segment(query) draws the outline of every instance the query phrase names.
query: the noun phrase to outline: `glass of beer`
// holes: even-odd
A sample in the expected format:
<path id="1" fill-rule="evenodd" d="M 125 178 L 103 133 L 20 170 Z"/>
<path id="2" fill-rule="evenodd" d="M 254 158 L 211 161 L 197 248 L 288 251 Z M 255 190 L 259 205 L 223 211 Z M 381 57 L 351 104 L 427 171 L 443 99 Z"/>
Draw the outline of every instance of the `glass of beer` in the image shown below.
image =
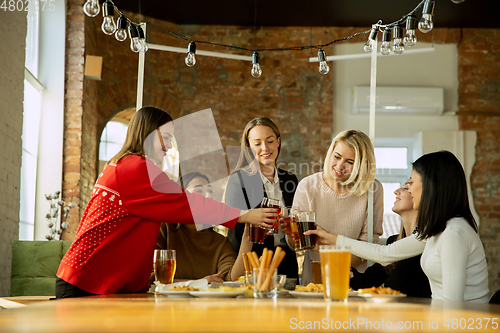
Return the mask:
<path id="1" fill-rule="evenodd" d="M 321 265 L 319 260 L 312 260 L 311 263 L 312 279 L 312 283 L 318 284 L 322 283 L 321 269 Z"/>
<path id="2" fill-rule="evenodd" d="M 311 230 L 316 230 L 315 217 L 315 212 L 300 212 L 296 214 L 298 218 L 297 224 L 298 234 L 299 248 L 300 250 L 311 249 L 315 248 L 316 244 L 316 235 L 304 235 L 304 232 Z"/>
<path id="3" fill-rule="evenodd" d="M 281 208 L 281 226 L 284 233 L 289 236 L 293 238 L 293 244 L 289 245 L 293 246 L 295 251 L 301 250 L 299 242 L 299 238 L 297 224 L 298 219 L 296 213 L 297 209 L 295 208 L 297 207 L 287 206 Z"/>
<path id="4" fill-rule="evenodd" d="M 262 199 L 261 206 L 263 208 L 274 208 L 278 210 L 278 214 L 282 213 L 281 212 L 281 201 L 277 199 L 269 198 L 265 197 Z M 274 219 L 273 228 L 268 231 L 268 234 L 277 234 L 279 231 L 279 216 L 275 216 Z"/>
<path id="5" fill-rule="evenodd" d="M 176 250 L 163 250 L 157 249 L 154 253 L 154 270 L 155 280 L 163 284 L 169 284 L 173 283 L 174 278 L 176 269 Z"/>
<path id="6" fill-rule="evenodd" d="M 260 227 L 260 226 L 252 224 L 249 224 L 249 240 L 251 243 L 258 244 L 263 244 L 266 234 L 266 229 Z"/>
<path id="7" fill-rule="evenodd" d="M 349 278 L 350 272 L 351 254 L 349 248 L 332 245 L 320 245 L 319 249 L 320 255 L 322 282 L 324 286 L 324 299 L 330 301 L 341 301 L 346 302 L 348 298 Z"/>

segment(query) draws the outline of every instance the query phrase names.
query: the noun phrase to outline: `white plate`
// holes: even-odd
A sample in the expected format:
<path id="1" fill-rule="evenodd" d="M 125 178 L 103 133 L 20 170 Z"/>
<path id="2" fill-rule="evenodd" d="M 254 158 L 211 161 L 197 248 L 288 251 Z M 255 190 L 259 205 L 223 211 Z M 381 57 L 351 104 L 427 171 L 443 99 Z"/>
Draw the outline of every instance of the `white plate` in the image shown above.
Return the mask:
<path id="1" fill-rule="evenodd" d="M 169 297 L 191 297 L 190 292 L 191 291 L 159 291 L 155 293 L 157 294 L 166 295 Z"/>
<path id="2" fill-rule="evenodd" d="M 362 293 L 358 293 L 357 296 L 360 297 L 364 298 L 369 302 L 374 302 L 378 303 L 385 302 L 390 302 L 395 301 L 400 298 L 406 297 L 408 295 L 404 294 L 399 294 L 395 295 L 389 294 L 374 294 Z"/>
<path id="3" fill-rule="evenodd" d="M 190 291 L 189 294 L 196 297 L 205 298 L 231 298 L 244 294 L 240 291 L 230 292 L 218 291 Z"/>
<path id="4" fill-rule="evenodd" d="M 289 291 L 289 294 L 295 297 L 302 298 L 323 298 L 324 293 L 322 292 L 303 292 L 293 291 Z M 348 294 L 348 296 L 357 296 L 359 295 L 357 291 L 349 291 Z"/>
<path id="5" fill-rule="evenodd" d="M 293 291 L 289 291 L 289 294 L 295 297 L 300 298 L 314 298 L 318 299 L 320 298 L 322 299 L 324 294 L 322 293 L 324 292 L 305 292 Z"/>

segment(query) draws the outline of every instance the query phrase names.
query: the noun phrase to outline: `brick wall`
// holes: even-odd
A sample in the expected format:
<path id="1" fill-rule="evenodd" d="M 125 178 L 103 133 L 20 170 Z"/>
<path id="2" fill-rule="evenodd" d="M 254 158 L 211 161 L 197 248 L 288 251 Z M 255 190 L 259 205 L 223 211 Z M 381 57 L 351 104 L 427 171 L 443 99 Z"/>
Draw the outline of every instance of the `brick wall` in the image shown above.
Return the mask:
<path id="1" fill-rule="evenodd" d="M 83 105 L 91 99 L 83 99 L 84 69 L 86 17 L 82 10 L 83 0 L 67 0 L 66 23 L 66 53 L 65 76 L 65 94 L 64 99 L 65 107 L 64 130 L 63 155 L 62 199 L 66 201 L 71 201 L 78 205 L 80 209 L 80 214 L 71 214 L 70 227 L 62 234 L 61 239 L 73 239 L 81 214 L 87 201 L 82 201 L 80 188 L 81 184 L 82 164 L 86 163 L 86 159 L 82 158 L 82 137 L 86 134 L 83 130 Z"/>
<path id="2" fill-rule="evenodd" d="M 2 43 L 0 43 L 0 54 L 9 56 L 0 56 L 0 88 L 0 115 L 2 119 L 0 123 L 0 141 L 2 145 L 0 152 L 0 181 L 1 185 L 0 191 L 0 296 L 9 296 L 11 272 L 12 248 L 12 241 L 19 239 L 20 179 L 20 174 L 22 151 L 22 134 L 24 87 L 25 42 L 26 34 L 26 12 L 8 12 L 0 11 L 0 31 L 2 31 Z"/>
<path id="3" fill-rule="evenodd" d="M 461 43 L 458 48 L 459 54 L 459 66 L 458 70 L 459 80 L 459 120 L 460 128 L 466 130 L 473 130 L 477 131 L 476 162 L 471 177 L 471 181 L 476 209 L 480 217 L 480 235 L 485 247 L 489 270 L 489 283 L 491 292 L 500 288 L 500 29 L 464 29 Z"/>
<path id="4" fill-rule="evenodd" d="M 321 76 L 317 70 L 318 65 L 308 63 L 307 58 L 316 54 L 306 51 L 261 53 L 263 75 L 259 80 L 250 76 L 251 63 L 246 62 L 198 56 L 196 67 L 188 68 L 184 65 L 184 54 L 170 53 L 150 50 L 147 54 L 144 105 L 153 105 L 167 110 L 175 118 L 208 108 L 212 108 L 223 146 L 238 145 L 241 133 L 246 123 L 256 116 L 269 116 L 277 123 L 282 133 L 283 147 L 279 162 L 296 173 L 301 178 L 320 169 L 323 157 L 332 137 L 333 117 L 332 113 L 334 96 L 332 76 Z M 489 264 L 490 286 L 491 290 L 500 288 L 500 269 L 498 260 L 500 251 L 499 225 L 500 195 L 498 183 L 500 176 L 499 113 L 500 93 L 499 74 L 499 29 L 452 29 L 440 28 L 428 34 L 418 34 L 419 41 L 438 43 L 459 43 L 459 120 L 461 129 L 472 129 L 477 131 L 476 163 L 472 177 L 475 205 L 481 219 L 481 234 L 485 247 Z M 138 55 L 129 50 L 129 41 L 121 43 L 99 31 L 100 21 L 86 18 L 85 53 L 100 56 L 104 58 L 102 81 L 84 80 L 82 109 L 71 110 L 69 116 L 77 115 L 83 121 L 80 125 L 84 129 L 80 147 L 74 147 L 83 159 L 77 183 L 82 210 L 88 200 L 98 164 L 96 149 L 100 135 L 107 121 L 118 112 L 135 105 Z M 363 30 L 358 28 L 334 28 L 275 27 L 258 29 L 255 42 L 258 47 L 274 47 L 324 43 Z M 253 47 L 255 38 L 252 29 L 245 27 L 197 26 L 180 26 L 151 19 L 146 19 L 127 13 L 128 17 L 137 22 L 146 20 L 197 39 Z M 188 48 L 186 43 L 153 27 L 148 27 L 148 41 L 154 43 Z M 214 46 L 198 45 L 199 49 L 231 52 Z M 361 36 L 347 42 L 364 42 L 367 36 Z M 203 168 L 209 163 L 208 159 L 195 161 Z M 73 221 L 72 230 L 76 230 L 78 221 Z"/>

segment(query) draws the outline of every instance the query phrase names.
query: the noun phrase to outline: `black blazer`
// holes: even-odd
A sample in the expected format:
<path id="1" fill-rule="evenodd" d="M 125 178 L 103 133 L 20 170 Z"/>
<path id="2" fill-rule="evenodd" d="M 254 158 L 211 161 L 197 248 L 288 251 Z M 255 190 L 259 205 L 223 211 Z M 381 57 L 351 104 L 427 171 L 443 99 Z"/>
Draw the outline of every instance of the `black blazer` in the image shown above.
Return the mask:
<path id="1" fill-rule="evenodd" d="M 225 196 L 225 201 L 227 205 L 244 210 L 259 208 L 263 198 L 267 196 L 263 182 L 259 173 L 250 176 L 244 170 L 239 170 L 230 175 L 226 189 Z M 292 173 L 278 168 L 278 178 L 284 201 L 286 206 L 292 206 L 294 196 L 298 183 L 297 177 Z M 295 253 L 287 247 L 282 248 L 286 253 L 285 257 L 278 270 L 278 274 L 285 274 L 292 279 L 298 277 L 298 268 Z M 238 222 L 233 230 L 229 230 L 228 237 L 236 252 L 239 252 L 242 237 L 244 230 L 244 224 Z M 264 248 L 272 249 L 274 252 L 274 241 L 273 237 L 266 237 L 263 245 L 254 244 L 253 249 L 260 256 Z"/>

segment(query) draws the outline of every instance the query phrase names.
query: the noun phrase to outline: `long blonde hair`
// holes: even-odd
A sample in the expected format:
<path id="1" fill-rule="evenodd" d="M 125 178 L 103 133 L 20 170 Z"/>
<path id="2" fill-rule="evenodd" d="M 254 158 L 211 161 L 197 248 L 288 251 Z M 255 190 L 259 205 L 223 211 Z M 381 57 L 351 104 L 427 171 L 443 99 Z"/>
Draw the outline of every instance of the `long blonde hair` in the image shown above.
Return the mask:
<path id="1" fill-rule="evenodd" d="M 342 183 L 342 185 L 351 185 L 352 187 L 350 191 L 356 195 L 360 196 L 367 192 L 374 182 L 376 174 L 376 167 L 374 149 L 373 145 L 369 137 L 364 132 L 353 130 L 348 130 L 340 133 L 334 138 L 329 148 L 325 158 L 323 171 L 324 175 L 327 180 L 334 181 L 330 168 L 330 160 L 333 153 L 334 149 L 339 142 L 342 142 L 355 151 L 355 159 L 353 169 L 349 179 Z"/>
<path id="2" fill-rule="evenodd" d="M 278 140 L 280 137 L 280 132 L 276 124 L 270 119 L 266 117 L 259 117 L 250 121 L 246 126 L 243 132 L 240 143 L 241 147 L 239 158 L 234 171 L 241 170 L 245 171 L 251 175 L 255 174 L 260 168 L 252 150 L 250 147 L 249 138 L 249 133 L 254 127 L 259 126 L 266 126 L 272 129 Z M 277 156 L 275 162 L 276 162 L 279 156 L 281 148 L 281 143 L 278 147 L 278 151 Z"/>
<path id="3" fill-rule="evenodd" d="M 150 106 L 146 106 L 138 110 L 132 117 L 128 127 L 125 141 L 120 151 L 113 157 L 109 160 L 107 164 L 112 163 L 116 163 L 126 156 L 133 155 L 145 156 L 145 150 L 144 146 L 147 136 L 161 126 L 173 120 L 171 116 L 166 112 L 158 108 Z"/>

